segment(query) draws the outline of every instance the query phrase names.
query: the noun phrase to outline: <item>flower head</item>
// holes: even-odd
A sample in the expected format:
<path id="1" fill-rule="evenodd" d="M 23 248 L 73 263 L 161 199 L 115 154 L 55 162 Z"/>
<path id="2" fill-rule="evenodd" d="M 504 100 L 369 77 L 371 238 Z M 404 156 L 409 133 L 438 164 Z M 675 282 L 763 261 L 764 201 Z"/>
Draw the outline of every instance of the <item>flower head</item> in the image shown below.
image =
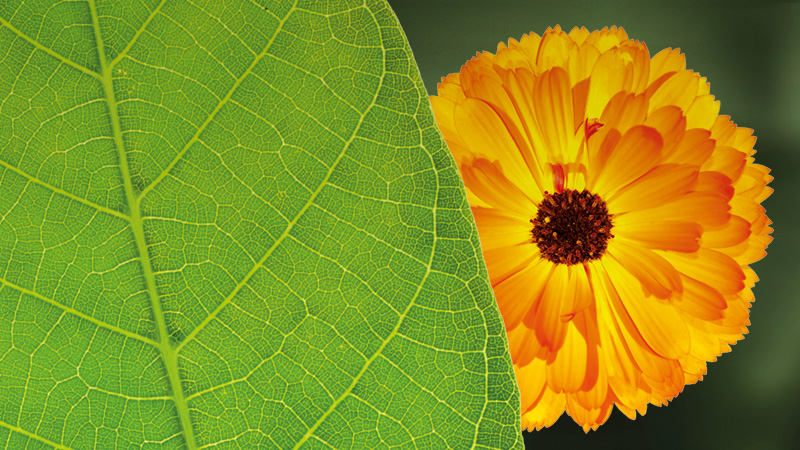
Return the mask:
<path id="1" fill-rule="evenodd" d="M 648 404 L 663 405 L 706 374 L 706 366 L 746 334 L 756 275 L 748 265 L 764 257 L 772 229 L 761 203 L 770 193 L 768 169 L 753 162 L 755 138 L 750 129 L 738 127 L 720 112 L 705 78 L 687 68 L 680 50 L 665 49 L 651 58 L 645 44 L 629 39 L 621 27 L 592 32 L 576 28 L 567 34 L 557 27 L 539 36 L 532 33 L 498 46 L 497 54 L 479 53 L 456 73 L 442 79 L 436 96 L 431 98 L 436 119 L 461 172 L 478 229 L 489 275 L 505 324 L 522 400 L 523 428 L 538 428 L 551 425 L 565 411 L 588 432 L 608 420 L 613 404 L 631 419 L 645 412 Z"/>

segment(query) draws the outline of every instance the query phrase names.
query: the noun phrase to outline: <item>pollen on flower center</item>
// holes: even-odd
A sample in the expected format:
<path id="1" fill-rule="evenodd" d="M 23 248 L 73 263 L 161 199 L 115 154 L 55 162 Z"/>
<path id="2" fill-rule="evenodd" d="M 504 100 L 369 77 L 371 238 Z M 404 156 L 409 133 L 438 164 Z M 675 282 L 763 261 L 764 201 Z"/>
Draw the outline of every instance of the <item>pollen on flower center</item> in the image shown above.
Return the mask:
<path id="1" fill-rule="evenodd" d="M 545 192 L 535 219 L 529 220 L 533 224 L 532 241 L 537 244 L 542 257 L 554 263 L 568 265 L 577 264 L 600 258 L 606 250 L 608 239 L 614 237 L 611 233 L 612 223 L 606 204 L 600 197 L 585 190 L 581 192 L 575 190 L 567 189 L 561 192 L 553 194 Z"/>

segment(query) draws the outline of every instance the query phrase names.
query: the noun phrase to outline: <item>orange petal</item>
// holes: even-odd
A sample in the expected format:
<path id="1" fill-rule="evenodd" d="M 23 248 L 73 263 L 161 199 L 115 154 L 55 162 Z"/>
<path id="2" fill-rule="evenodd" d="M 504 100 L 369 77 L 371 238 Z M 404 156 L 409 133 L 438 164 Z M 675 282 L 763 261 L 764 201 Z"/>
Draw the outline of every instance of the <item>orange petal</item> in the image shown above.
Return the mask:
<path id="1" fill-rule="evenodd" d="M 567 68 L 567 61 L 578 53 L 578 46 L 567 34 L 562 31 L 545 33 L 540 43 L 535 65 L 543 72 L 555 67 Z"/>
<path id="2" fill-rule="evenodd" d="M 599 325 L 601 344 L 603 351 L 603 360 L 607 371 L 608 383 L 617 394 L 624 398 L 636 396 L 638 389 L 636 385 L 636 377 L 635 373 L 638 369 L 630 353 L 624 340 L 621 336 L 619 328 L 612 313 L 608 310 L 609 306 L 598 307 L 598 316 L 603 318 L 603 322 Z"/>
<path id="3" fill-rule="evenodd" d="M 542 390 L 545 389 L 545 383 L 547 378 L 546 371 L 546 360 L 537 358 L 532 360 L 529 364 L 522 366 L 514 365 L 514 368 L 521 397 L 521 408 L 523 412 L 533 406 L 542 394 Z"/>
<path id="4" fill-rule="evenodd" d="M 536 359 L 544 361 L 547 355 L 547 349 L 542 348 L 535 336 L 535 331 L 521 324 L 511 330 L 507 330 L 507 334 L 509 342 L 509 350 L 514 364 L 521 367 L 529 364 Z M 542 375 L 544 378 L 544 368 L 542 368 Z"/>
<path id="5" fill-rule="evenodd" d="M 698 166 L 670 164 L 658 166 L 618 191 L 607 199 L 609 210 L 616 214 L 639 209 L 651 208 L 668 202 L 685 193 L 689 192 L 694 186 L 698 178 Z"/>
<path id="6" fill-rule="evenodd" d="M 687 385 L 695 383 L 702 380 L 704 375 L 707 373 L 707 361 L 695 357 L 690 354 L 682 356 L 679 360 L 681 367 L 684 372 L 685 382 Z"/>
<path id="7" fill-rule="evenodd" d="M 592 137 L 588 142 L 588 151 L 589 167 L 592 168 L 592 178 L 586 181 L 592 182 L 596 173 L 601 173 L 607 162 L 615 150 L 621 138 L 621 133 L 616 129 L 605 127 L 601 127 Z"/>
<path id="8" fill-rule="evenodd" d="M 561 314 L 562 320 L 569 319 L 575 314 L 586 309 L 594 303 L 594 293 L 590 276 L 590 271 L 587 265 L 573 265 L 568 267 L 569 271 L 569 283 L 567 295 L 563 300 L 561 306 Z"/>
<path id="9" fill-rule="evenodd" d="M 746 163 L 746 154 L 732 147 L 717 147 L 714 151 L 709 159 L 703 164 L 702 169 L 704 170 L 720 172 L 732 180 L 737 180 L 742 173 Z"/>
<path id="10" fill-rule="evenodd" d="M 512 246 L 487 249 L 483 250 L 484 257 L 491 282 L 493 286 L 499 283 L 528 265 L 535 259 L 539 258 L 539 251 L 537 245 L 530 242 Z"/>
<path id="11" fill-rule="evenodd" d="M 460 75 L 460 83 L 466 98 L 471 98 L 475 97 L 473 88 L 476 81 L 483 77 L 488 77 L 500 79 L 500 75 L 492 68 L 492 61 L 495 56 L 487 52 L 483 52 L 474 57 L 470 60 L 461 68 Z"/>
<path id="12" fill-rule="evenodd" d="M 576 26 L 568 33 L 570 38 L 578 45 L 582 44 L 590 34 L 590 33 L 586 27 L 580 27 L 580 28 Z"/>
<path id="13" fill-rule="evenodd" d="M 772 242 L 772 236 L 758 235 L 751 232 L 751 236 L 743 242 L 731 247 L 717 248 L 717 250 L 735 259 L 740 265 L 746 265 L 761 260 L 766 254 L 765 248 Z M 772 232 L 771 228 L 767 227 L 766 233 Z"/>
<path id="14" fill-rule="evenodd" d="M 606 402 L 596 409 L 589 409 L 582 405 L 578 397 L 582 392 L 572 394 L 568 394 L 566 408 L 568 414 L 573 418 L 576 423 L 582 427 L 585 434 L 590 430 L 595 430 L 607 420 L 611 412 L 613 404 L 613 400 Z"/>
<path id="15" fill-rule="evenodd" d="M 523 51 L 515 48 L 504 48 L 498 50 L 494 59 L 494 64 L 506 70 L 521 68 L 528 70 L 532 70 L 533 68 L 531 62 Z"/>
<path id="16" fill-rule="evenodd" d="M 604 126 L 617 129 L 623 134 L 634 125 L 642 124 L 645 120 L 648 106 L 647 99 L 644 95 L 637 95 L 628 93 L 625 91 L 619 91 L 609 102 L 606 106 L 599 120 Z"/>
<path id="17" fill-rule="evenodd" d="M 588 90 L 588 81 L 594 66 L 601 54 L 599 50 L 595 47 L 590 45 L 582 45 L 578 51 L 577 56 L 570 57 L 568 64 L 568 72 L 570 76 L 570 81 L 573 86 L 577 85 L 582 79 L 587 81 L 586 85 Z"/>
<path id="18" fill-rule="evenodd" d="M 710 321 L 719 319 L 723 317 L 723 310 L 727 308 L 727 304 L 721 294 L 710 286 L 686 275 L 682 275 L 682 280 L 684 288 L 682 293 L 679 293 L 673 296 L 673 305 L 678 309 L 701 319 Z"/>
<path id="19" fill-rule="evenodd" d="M 679 142 L 670 150 L 664 152 L 664 163 L 684 163 L 687 161 L 691 161 L 699 165 L 706 161 L 710 157 L 714 150 L 716 144 L 714 140 L 710 138 L 711 134 L 708 130 L 696 129 L 691 129 L 683 133 Z"/>
<path id="20" fill-rule="evenodd" d="M 489 205 L 502 210 L 508 214 L 524 218 L 533 216 L 537 210 L 534 200 L 530 197 L 505 176 L 504 170 L 499 167 L 499 162 L 492 163 L 485 159 L 480 158 L 475 160 L 470 164 L 466 163 L 461 165 L 461 172 L 465 185 L 474 193 Z"/>
<path id="21" fill-rule="evenodd" d="M 469 187 L 470 186 L 465 186 L 468 202 L 472 207 L 479 207 L 483 208 L 494 209 L 490 204 L 480 199 Z M 459 170 L 461 174 L 463 180 L 463 167 L 459 165 Z"/>
<path id="22" fill-rule="evenodd" d="M 526 326 L 535 330 L 537 338 L 541 345 L 552 351 L 557 350 L 563 345 L 566 332 L 566 324 L 561 317 L 561 303 L 567 296 L 569 285 L 569 274 L 567 266 L 561 264 L 553 265 L 553 270 L 536 309 L 531 309 L 523 320 Z"/>
<path id="23" fill-rule="evenodd" d="M 696 96 L 699 77 L 700 76 L 690 71 L 681 71 L 668 78 L 652 95 L 649 102 L 650 112 L 667 105 L 673 105 L 678 107 L 682 110 L 686 110 L 690 107 Z"/>
<path id="24" fill-rule="evenodd" d="M 472 207 L 472 212 L 478 228 L 481 244 L 484 250 L 502 247 L 508 247 L 531 242 L 530 222 L 524 219 L 514 216 L 509 215 L 495 208 Z"/>
<path id="25" fill-rule="evenodd" d="M 705 231 L 702 237 L 702 244 L 704 247 L 713 248 L 730 247 L 744 242 L 751 234 L 750 223 L 740 216 L 732 215 L 730 221 L 723 227 L 711 230 Z"/>
<path id="26" fill-rule="evenodd" d="M 501 119 L 492 109 L 489 105 L 479 100 L 469 98 L 456 105 L 454 113 L 454 123 L 466 147 L 476 155 L 486 155 L 490 158 L 502 161 L 507 178 L 538 202 L 541 194 L 520 152 L 519 148 Z"/>
<path id="27" fill-rule="evenodd" d="M 614 237 L 634 241 L 639 245 L 652 249 L 668 250 L 682 252 L 695 252 L 699 248 L 701 235 L 705 239 L 702 226 L 694 222 L 678 221 L 663 221 L 661 222 L 647 222 L 615 224 L 612 230 Z"/>
<path id="28" fill-rule="evenodd" d="M 544 169 L 548 163 L 555 160 L 555 156 L 550 153 L 550 148 L 546 144 L 537 124 L 534 109 L 535 102 L 533 98 L 535 78 L 530 71 L 519 69 L 517 70 L 510 70 L 505 73 L 504 86 L 514 104 L 515 109 L 520 118 L 524 132 L 531 146 L 530 158 L 527 154 L 523 155 L 532 173 L 544 173 Z M 543 190 L 549 190 L 548 180 L 543 180 Z"/>
<path id="29" fill-rule="evenodd" d="M 574 133 L 572 93 L 568 74 L 560 67 L 556 67 L 537 77 L 534 87 L 534 93 L 535 97 L 534 108 L 539 131 L 550 154 L 557 158 L 550 163 L 565 163 L 573 160 L 577 151 L 578 143 Z"/>
<path id="30" fill-rule="evenodd" d="M 723 196 L 728 201 L 733 197 L 735 190 L 731 185 L 731 180 L 725 175 L 719 172 L 711 172 L 705 171 L 699 173 L 697 185 L 694 190 L 699 191 L 705 191 Z"/>
<path id="31" fill-rule="evenodd" d="M 658 252 L 680 272 L 702 281 L 723 294 L 734 294 L 745 288 L 744 282 L 745 276 L 740 266 L 733 258 L 717 251 L 701 247 L 696 253 L 687 254 L 683 253 Z"/>
<path id="32" fill-rule="evenodd" d="M 493 288 L 499 308 L 506 326 L 507 331 L 516 328 L 525 315 L 536 308 L 543 291 L 547 285 L 553 264 L 541 259 L 536 259 L 518 272 L 496 284 Z"/>
<path id="33" fill-rule="evenodd" d="M 723 146 L 731 146 L 735 145 L 737 129 L 737 126 L 730 120 L 730 116 L 721 115 L 716 118 L 713 126 L 711 128 L 711 137 L 717 141 L 718 145 Z"/>
<path id="34" fill-rule="evenodd" d="M 465 98 L 460 82 L 460 73 L 453 73 L 445 77 L 443 77 L 437 87 L 438 96 L 444 98 L 451 100 L 453 102 L 457 102 Z"/>
<path id="35" fill-rule="evenodd" d="M 598 48 L 599 52 L 605 52 L 618 46 L 622 41 L 627 40 L 627 36 L 623 29 L 612 26 L 611 28 L 605 27 L 601 30 L 593 31 L 587 38 L 585 42 L 586 44 L 590 44 Z"/>
<path id="36" fill-rule="evenodd" d="M 588 186 L 602 197 L 606 198 L 617 189 L 624 186 L 645 173 L 658 163 L 662 147 L 662 139 L 660 135 L 655 129 L 640 125 L 632 128 L 625 133 L 608 159 L 602 170 L 593 172 L 591 168 L 589 174 L 590 178 Z"/>
<path id="37" fill-rule="evenodd" d="M 769 174 L 771 170 L 759 164 L 748 164 L 740 177 L 734 184 L 737 191 L 740 195 L 747 197 L 758 203 L 763 202 L 772 192 L 772 188 L 765 186 L 774 179 Z"/>
<path id="38" fill-rule="evenodd" d="M 695 318 L 686 314 L 686 322 L 691 333 L 693 346 L 692 345 L 691 355 L 704 361 L 715 361 L 719 355 L 730 350 L 729 343 L 722 339 L 722 335 L 716 330 L 707 329 L 709 325 L 714 326 L 710 322 Z M 742 338 L 741 334 L 729 340 L 731 343 Z"/>
<path id="39" fill-rule="evenodd" d="M 545 387 L 541 396 L 531 409 L 522 414 L 522 428 L 529 431 L 538 430 L 542 428 L 551 426 L 564 412 L 566 404 L 566 398 L 565 394 L 557 394 Z"/>
<path id="40" fill-rule="evenodd" d="M 481 77 L 473 83 L 473 95 L 489 104 L 502 121 L 512 138 L 540 192 L 544 190 L 542 182 L 542 166 L 531 150 L 531 142 L 526 131 L 527 124 L 523 122 L 525 119 L 516 106 L 522 99 L 513 98 L 500 81 L 490 77 Z"/>
<path id="41" fill-rule="evenodd" d="M 453 116 L 456 103 L 446 97 L 438 96 L 431 96 L 430 99 L 431 105 L 436 119 L 437 125 L 446 141 L 460 142 L 460 136 L 456 130 Z"/>
<path id="42" fill-rule="evenodd" d="M 685 55 L 681 54 L 679 49 L 675 49 L 667 48 L 654 55 L 651 61 L 650 67 L 649 82 L 651 83 L 662 76 L 667 73 L 682 71 L 686 69 Z"/>
<path id="43" fill-rule="evenodd" d="M 638 94 L 644 93 L 649 83 L 650 57 L 647 47 L 642 43 L 634 43 L 628 42 L 622 45 L 627 53 L 632 59 L 633 67 L 633 80 L 629 91 Z"/>
<path id="44" fill-rule="evenodd" d="M 587 356 L 587 342 L 585 338 L 578 330 L 574 322 L 570 321 L 566 325 L 566 333 L 563 346 L 556 352 L 551 352 L 548 358 L 547 371 L 547 384 L 555 393 L 566 392 L 576 392 L 582 385 L 586 376 Z"/>
<path id="45" fill-rule="evenodd" d="M 659 298 L 666 299 L 670 297 L 673 291 L 681 291 L 682 287 L 680 276 L 677 270 L 666 260 L 652 251 L 626 242 L 619 239 L 612 239 L 608 245 L 607 253 L 638 280 L 641 285 L 645 295 L 654 295 Z M 634 291 L 640 292 L 639 289 L 635 289 L 631 286 Z M 644 297 L 641 292 L 639 296 Z"/>
<path id="46" fill-rule="evenodd" d="M 686 325 L 679 314 L 671 304 L 664 303 L 652 298 L 645 298 L 638 289 L 635 289 L 636 281 L 626 269 L 616 263 L 614 258 L 602 260 L 611 279 L 625 310 L 643 339 L 653 351 L 665 358 L 674 359 L 689 352 L 691 340 Z"/>
<path id="47" fill-rule="evenodd" d="M 663 138 L 664 142 L 663 154 L 666 156 L 673 152 L 675 147 L 682 139 L 686 130 L 686 119 L 683 115 L 681 109 L 675 106 L 670 105 L 659 108 L 651 113 L 644 122 L 645 125 L 655 128 Z M 687 160 L 681 160 L 682 163 Z"/>
<path id="48" fill-rule="evenodd" d="M 686 114 L 688 128 L 693 128 L 710 129 L 718 116 L 720 108 L 720 102 L 714 100 L 714 96 L 710 95 L 701 95 L 696 97 Z M 707 82 L 702 85 L 707 86 Z"/>
<path id="49" fill-rule="evenodd" d="M 615 286 L 603 263 L 597 261 L 593 268 L 593 272 L 598 274 L 601 287 L 598 294 L 597 309 L 601 345 L 603 349 L 603 361 L 606 367 L 609 385 L 620 401 L 627 406 L 638 409 L 646 409 L 647 397 L 640 389 L 641 373 L 647 373 L 650 379 L 665 379 L 672 369 L 667 361 L 654 353 L 642 338 L 636 326 L 625 309 Z"/>
<path id="50" fill-rule="evenodd" d="M 722 226 L 730 219 L 729 206 L 726 199 L 721 195 L 705 192 L 691 192 L 681 196 L 676 200 L 653 208 L 631 211 L 613 219 L 615 224 L 629 223 L 646 223 L 664 221 L 694 221 L 704 226 Z"/>
<path id="51" fill-rule="evenodd" d="M 535 61 L 537 57 L 538 49 L 542 38 L 537 34 L 532 32 L 522 36 L 518 43 L 509 42 L 509 47 L 518 49 L 519 50 L 526 54 L 530 61 Z"/>
<path id="52" fill-rule="evenodd" d="M 587 353 L 587 359 L 586 376 L 578 394 L 582 405 L 589 409 L 596 409 L 606 401 L 607 378 L 604 364 L 602 359 L 597 318 L 597 310 L 593 302 L 593 307 L 582 311 L 576 314 L 572 321 L 576 324 L 578 330 L 584 337 L 588 344 Z"/>
<path id="53" fill-rule="evenodd" d="M 620 91 L 629 91 L 633 81 L 633 65 L 621 52 L 608 51 L 601 54 L 594 66 L 592 71 L 586 110 L 586 116 L 590 118 L 600 117 L 610 99 Z"/>

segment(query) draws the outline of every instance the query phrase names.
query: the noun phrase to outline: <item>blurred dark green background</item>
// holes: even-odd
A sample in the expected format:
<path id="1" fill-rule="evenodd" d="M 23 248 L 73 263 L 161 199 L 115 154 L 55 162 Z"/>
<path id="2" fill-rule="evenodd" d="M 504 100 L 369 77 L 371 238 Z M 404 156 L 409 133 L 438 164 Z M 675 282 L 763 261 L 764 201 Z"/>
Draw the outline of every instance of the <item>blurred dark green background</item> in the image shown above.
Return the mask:
<path id="1" fill-rule="evenodd" d="M 731 115 L 737 124 L 754 129 L 758 137 L 756 161 L 772 169 L 774 193 L 764 204 L 774 224 L 774 240 L 765 259 L 754 265 L 761 280 L 756 286 L 749 336 L 711 365 L 704 381 L 688 387 L 667 407 L 650 407 L 646 415 L 632 422 L 616 410 L 607 423 L 598 430 L 587 435 L 565 414 L 552 428 L 525 434 L 527 448 L 549 449 L 612 448 L 751 449 L 800 449 L 800 263 L 799 211 L 800 163 L 800 4 L 793 2 L 714 2 L 544 1 L 432 0 L 389 0 L 405 31 L 429 93 L 435 93 L 439 78 L 457 70 L 479 50 L 495 51 L 497 43 L 533 31 L 541 35 L 548 26 L 559 24 L 568 32 L 573 26 L 586 26 L 590 31 L 613 25 L 623 26 L 631 38 L 646 42 L 652 55 L 666 47 L 680 47 L 687 56 L 687 66 L 709 78 L 712 92 L 721 103 L 721 114 Z"/>

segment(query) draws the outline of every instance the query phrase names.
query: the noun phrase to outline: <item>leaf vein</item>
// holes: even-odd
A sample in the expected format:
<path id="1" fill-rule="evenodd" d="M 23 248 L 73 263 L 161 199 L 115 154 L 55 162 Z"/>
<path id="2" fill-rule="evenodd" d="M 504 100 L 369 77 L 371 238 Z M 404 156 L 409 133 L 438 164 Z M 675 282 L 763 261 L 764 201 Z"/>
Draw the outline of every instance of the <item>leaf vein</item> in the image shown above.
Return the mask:
<path id="1" fill-rule="evenodd" d="M 65 64 L 93 77 L 98 80 L 102 80 L 100 74 L 71 60 L 66 57 L 43 45 L 34 39 L 28 36 L 12 25 L 11 23 L 0 17 L 0 25 L 4 26 L 10 29 L 12 32 L 28 42 L 36 48 L 44 52 Z"/>
<path id="2" fill-rule="evenodd" d="M 95 318 L 79 311 L 71 307 L 62 304 L 29 289 L 19 286 L 4 279 L 0 278 L 0 284 L 1 284 L 25 294 L 30 295 L 58 308 L 63 311 L 93 323 L 98 326 L 123 335 L 129 338 L 135 339 L 158 348 L 159 344 L 151 339 L 118 327 Z"/>
<path id="3" fill-rule="evenodd" d="M 199 140 L 199 137 L 216 116 L 216 115 L 231 98 L 239 86 L 248 75 L 251 74 L 254 68 L 263 57 L 269 49 L 294 9 L 298 0 L 295 0 L 293 7 L 291 8 L 284 19 L 280 21 L 275 31 L 262 52 L 254 60 L 241 76 L 234 83 L 226 95 L 218 104 L 204 122 L 197 130 L 191 139 L 187 142 L 183 148 L 152 182 L 141 191 L 138 196 L 137 201 L 142 199 L 160 183 L 194 143 Z"/>
<path id="4" fill-rule="evenodd" d="M 62 450 L 71 450 L 70 447 L 65 446 L 51 441 L 43 437 L 37 435 L 33 433 L 27 431 L 23 429 L 0 420 L 0 426 L 1 426 L 10 430 L 26 436 L 32 439 L 43 443 L 51 446 L 57 449 Z"/>
<path id="5" fill-rule="evenodd" d="M 143 33 L 150 22 L 158 13 L 162 7 L 166 2 L 166 0 L 161 0 L 157 7 L 152 10 L 149 15 L 147 19 L 143 22 L 142 26 L 138 29 L 126 46 L 112 61 L 109 65 L 109 70 L 112 70 L 115 65 L 123 58 L 125 57 L 130 49 L 138 39 L 142 33 Z"/>

